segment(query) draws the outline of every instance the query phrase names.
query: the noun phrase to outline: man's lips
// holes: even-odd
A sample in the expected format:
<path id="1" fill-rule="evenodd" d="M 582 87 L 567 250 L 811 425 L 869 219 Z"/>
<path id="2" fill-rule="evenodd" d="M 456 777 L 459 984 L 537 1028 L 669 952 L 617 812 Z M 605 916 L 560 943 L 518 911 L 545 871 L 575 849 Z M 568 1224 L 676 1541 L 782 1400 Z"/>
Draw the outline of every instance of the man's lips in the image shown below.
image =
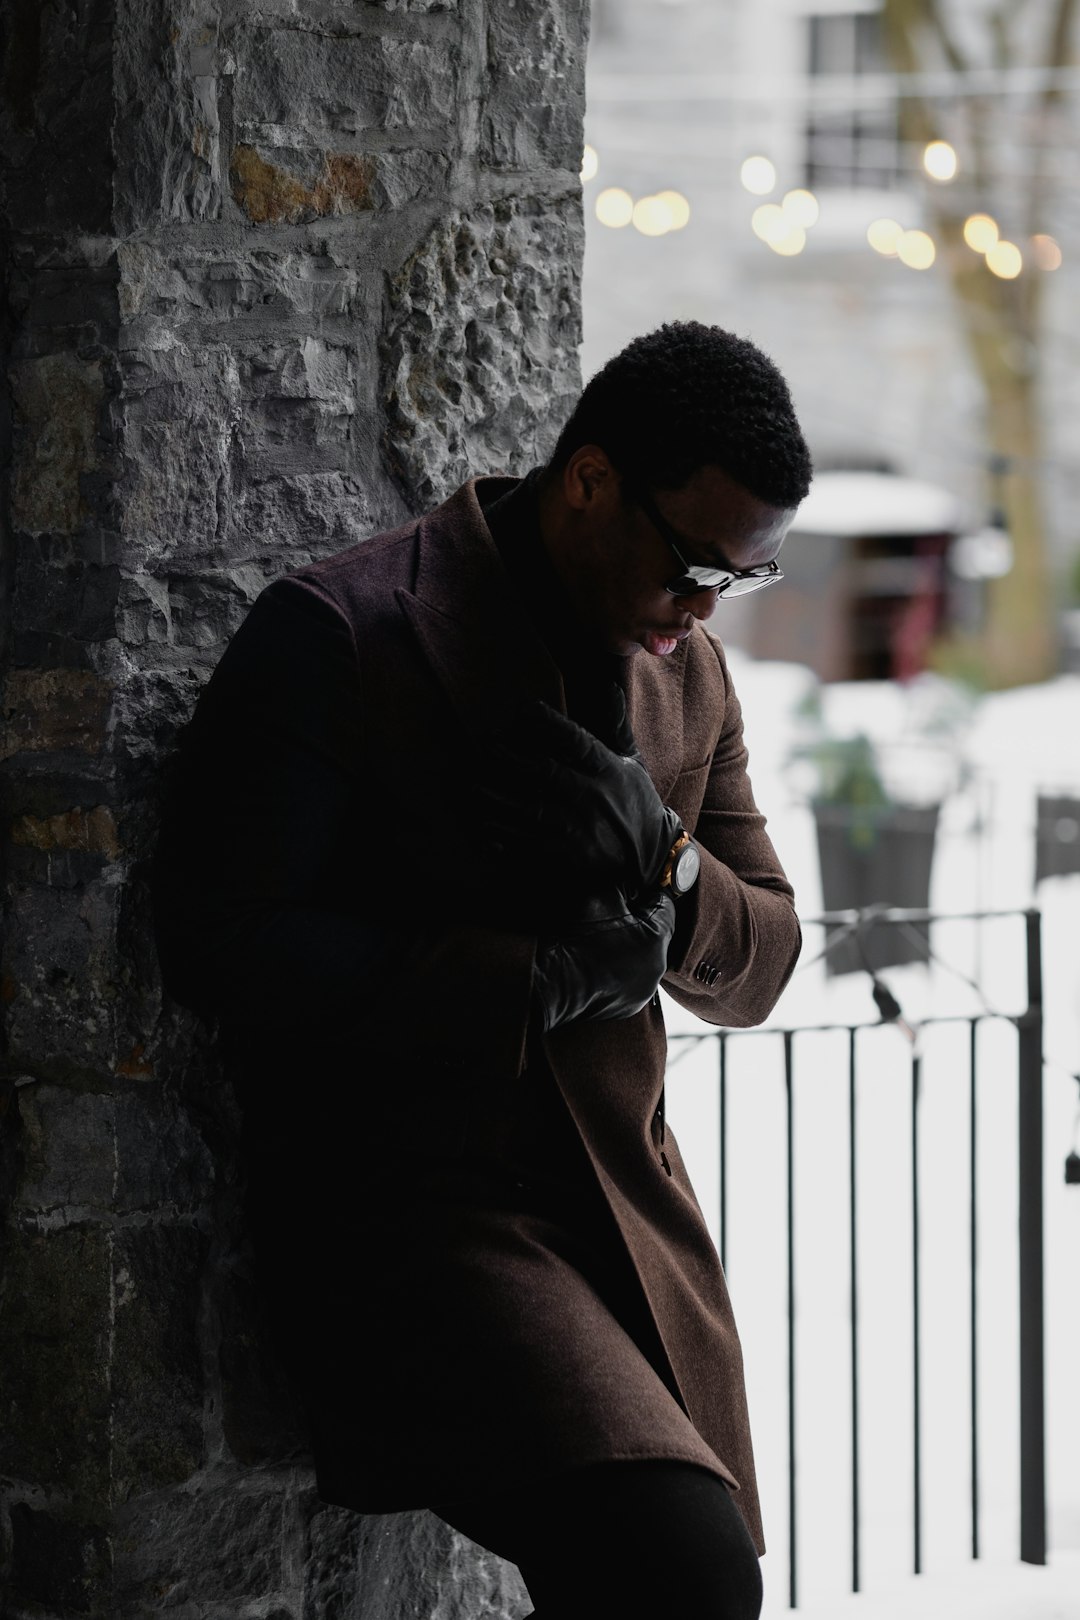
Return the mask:
<path id="1" fill-rule="evenodd" d="M 646 650 L 655 656 L 666 656 L 673 652 L 678 644 L 691 634 L 691 629 L 665 629 L 659 630 L 647 630 L 642 638 L 642 642 Z"/>

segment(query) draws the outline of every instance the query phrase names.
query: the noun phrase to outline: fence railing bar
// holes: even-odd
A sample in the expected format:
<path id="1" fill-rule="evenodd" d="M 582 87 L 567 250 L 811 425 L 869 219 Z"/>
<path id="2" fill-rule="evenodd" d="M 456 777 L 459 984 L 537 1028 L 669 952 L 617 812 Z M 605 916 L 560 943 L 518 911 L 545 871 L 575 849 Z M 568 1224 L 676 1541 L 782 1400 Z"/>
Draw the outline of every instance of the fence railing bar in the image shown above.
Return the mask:
<path id="1" fill-rule="evenodd" d="M 1019 1022 L 1018 1127 L 1019 1149 L 1020 1437 L 1021 1507 L 1021 1561 L 1037 1564 L 1046 1563 L 1043 1302 L 1043 1109 L 1042 1086 L 1043 1050 L 1041 935 L 1039 912 L 1026 913 L 1028 1013 Z"/>
<path id="2" fill-rule="evenodd" d="M 969 1255 L 970 1291 L 970 1422 L 971 1444 L 970 1469 L 971 1497 L 971 1537 L 972 1559 L 980 1557 L 979 1518 L 978 1365 L 978 1205 L 977 1100 L 977 1050 L 979 1017 L 970 1019 L 969 1056 Z"/>
<path id="3" fill-rule="evenodd" d="M 918 1117 L 920 1096 L 921 1058 L 914 1048 L 911 1057 L 911 1228 L 912 1250 L 912 1346 L 913 1356 L 912 1379 L 913 1403 L 913 1573 L 922 1573 L 921 1384 L 920 1305 L 920 1263 L 919 1242 L 920 1234 Z"/>
<path id="4" fill-rule="evenodd" d="M 887 1021 L 877 1018 L 854 1023 L 846 1022 L 784 1026 L 761 1026 L 753 1028 L 741 1028 L 717 1029 L 703 1035 L 697 1032 L 670 1032 L 667 1037 L 668 1044 L 679 1040 L 705 1041 L 712 1039 L 775 1037 L 792 1034 L 845 1033 L 850 1030 L 879 1029 L 888 1027 Z M 967 1024 L 973 1015 L 969 1013 L 952 1014 L 931 1014 L 916 1020 L 920 1028 L 953 1024 Z M 1019 1026 L 1028 1015 L 1026 1011 L 1008 1012 L 991 1009 L 978 1014 L 980 1018 L 997 1020 Z"/>
<path id="5" fill-rule="evenodd" d="M 956 921 L 982 921 L 1031 916 L 1033 908 L 1021 907 L 941 913 L 928 908 L 904 908 L 883 907 L 874 909 L 874 922 L 945 923 Z M 800 917 L 801 927 L 820 926 L 839 926 L 863 921 L 867 912 L 854 908 L 824 912 L 812 917 Z"/>
<path id="6" fill-rule="evenodd" d="M 722 1269 L 727 1273 L 727 1198 L 728 1190 L 727 1167 L 727 1036 L 722 1034 L 719 1040 L 719 1236 L 719 1251 Z"/>
<path id="7" fill-rule="evenodd" d="M 789 1522 L 789 1604 L 792 1609 L 797 1608 L 797 1523 L 796 1482 L 796 1385 L 795 1282 L 794 1139 L 793 1082 L 793 1033 L 787 1032 L 784 1037 L 786 1116 L 787 1245 L 788 1402 L 788 1454 Z"/>
<path id="8" fill-rule="evenodd" d="M 859 1592 L 861 1583 L 860 1560 L 860 1535 L 861 1513 L 860 1484 L 859 1381 L 859 1321 L 857 1211 L 856 1028 L 850 1028 L 849 1035 L 848 1099 L 849 1135 L 849 1224 L 851 1411 L 852 1591 Z"/>

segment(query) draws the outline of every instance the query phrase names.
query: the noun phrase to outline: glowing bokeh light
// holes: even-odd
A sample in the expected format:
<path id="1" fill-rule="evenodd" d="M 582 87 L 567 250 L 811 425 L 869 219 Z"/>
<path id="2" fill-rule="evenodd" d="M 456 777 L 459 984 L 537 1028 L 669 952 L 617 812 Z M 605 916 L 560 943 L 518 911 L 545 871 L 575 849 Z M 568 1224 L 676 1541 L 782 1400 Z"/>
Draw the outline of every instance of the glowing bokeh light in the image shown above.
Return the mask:
<path id="1" fill-rule="evenodd" d="M 880 254 L 887 257 L 897 257 L 899 239 L 903 233 L 903 229 L 898 222 L 886 217 L 873 221 L 867 229 L 867 239 L 871 247 Z"/>
<path id="2" fill-rule="evenodd" d="M 951 144 L 943 140 L 934 140 L 926 145 L 923 155 L 923 167 L 930 177 L 942 183 L 955 178 L 958 166 L 957 154 Z"/>
<path id="3" fill-rule="evenodd" d="M 766 195 L 774 189 L 777 179 L 775 166 L 768 158 L 761 155 L 753 155 L 744 160 L 741 166 L 740 177 L 743 188 L 755 195 Z"/>
<path id="4" fill-rule="evenodd" d="M 986 264 L 993 274 L 1002 279 L 1014 279 L 1020 274 L 1023 264 L 1022 255 L 1019 248 L 1013 243 L 1001 238 L 986 252 Z"/>
<path id="5" fill-rule="evenodd" d="M 937 253 L 932 238 L 925 232 L 915 229 L 903 231 L 897 241 L 897 256 L 907 267 L 918 270 L 928 269 L 934 262 Z"/>
<path id="6" fill-rule="evenodd" d="M 598 171 L 599 163 L 598 154 L 592 146 L 586 144 L 584 148 L 580 176 L 582 183 L 586 183 L 595 177 Z"/>
<path id="7" fill-rule="evenodd" d="M 634 202 L 630 194 L 622 188 L 610 187 L 600 192 L 596 199 L 595 210 L 597 219 L 603 224 L 612 228 L 620 228 L 629 224 L 633 216 Z"/>
<path id="8" fill-rule="evenodd" d="M 671 217 L 670 230 L 679 230 L 685 227 L 691 216 L 691 211 L 689 203 L 685 196 L 676 190 L 665 190 L 656 194 L 659 200 L 665 203 L 670 211 Z"/>
<path id="9" fill-rule="evenodd" d="M 783 213 L 794 226 L 810 228 L 817 222 L 820 212 L 818 201 L 811 191 L 799 188 L 786 192 L 781 205 Z"/>
<path id="10" fill-rule="evenodd" d="M 1036 233 L 1032 238 L 1032 246 L 1034 259 L 1039 268 L 1045 271 L 1053 271 L 1059 269 L 1063 261 L 1061 248 L 1053 236 L 1043 233 Z"/>
<path id="11" fill-rule="evenodd" d="M 778 205 L 769 203 L 761 205 L 755 209 L 751 219 L 751 225 L 754 232 L 761 240 L 770 244 L 775 240 L 779 240 L 788 234 L 791 228 L 789 221 L 785 219 L 782 209 Z"/>
<path id="12" fill-rule="evenodd" d="M 633 206 L 632 221 L 636 229 L 644 235 L 653 237 L 665 234 L 672 228 L 673 214 L 667 203 L 659 195 L 649 195 L 638 200 Z"/>
<path id="13" fill-rule="evenodd" d="M 964 222 L 963 231 L 964 240 L 973 251 L 985 254 L 999 239 L 999 228 L 995 220 L 987 214 L 977 213 L 968 217 Z"/>
<path id="14" fill-rule="evenodd" d="M 794 256 L 801 253 L 806 243 L 806 232 L 800 225 L 789 225 L 785 235 L 769 241 L 768 245 L 777 253 L 784 256 Z"/>

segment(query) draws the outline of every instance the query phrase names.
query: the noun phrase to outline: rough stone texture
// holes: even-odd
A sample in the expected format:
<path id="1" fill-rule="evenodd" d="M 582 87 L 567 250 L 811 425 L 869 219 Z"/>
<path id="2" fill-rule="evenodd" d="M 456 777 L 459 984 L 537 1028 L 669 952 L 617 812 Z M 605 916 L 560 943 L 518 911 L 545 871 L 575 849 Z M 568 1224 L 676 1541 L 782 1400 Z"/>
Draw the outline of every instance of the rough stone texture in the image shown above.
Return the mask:
<path id="1" fill-rule="evenodd" d="M 558 206 L 507 199 L 440 220 L 395 277 L 391 287 L 391 315 L 383 346 L 384 390 L 389 399 L 387 446 L 403 486 L 422 507 L 441 499 L 481 465 L 491 471 L 521 472 L 549 451 L 574 399 L 573 377 L 552 378 L 549 345 L 575 345 L 579 332 L 573 248 L 577 206 L 572 202 Z"/>
<path id="2" fill-rule="evenodd" d="M 425 1513 L 368 1520 L 318 1502 L 301 1417 L 270 1341 L 242 1225 L 237 1103 L 221 1074 L 213 1032 L 163 994 L 153 947 L 146 877 L 169 755 L 202 685 L 266 582 L 425 508 L 469 474 L 533 465 L 549 447 L 578 386 L 581 125 L 586 0 L 83 0 L 78 6 L 10 0 L 4 48 L 5 386 L 0 392 L 0 515 L 0 819 L 3 925 L 0 965 L 0 1578 L 10 1619 L 395 1620 L 402 1615 L 520 1617 L 530 1608 L 515 1573 Z"/>
<path id="3" fill-rule="evenodd" d="M 586 15 L 583 11 L 570 18 L 561 0 L 509 0 L 489 12 L 487 20 L 487 86 L 482 121 L 482 153 L 484 161 L 499 169 L 530 170 L 543 166 L 570 168 L 580 161 L 582 120 L 584 115 L 584 86 L 578 69 L 585 50 Z M 537 79 L 544 81 L 546 93 L 537 96 Z"/>

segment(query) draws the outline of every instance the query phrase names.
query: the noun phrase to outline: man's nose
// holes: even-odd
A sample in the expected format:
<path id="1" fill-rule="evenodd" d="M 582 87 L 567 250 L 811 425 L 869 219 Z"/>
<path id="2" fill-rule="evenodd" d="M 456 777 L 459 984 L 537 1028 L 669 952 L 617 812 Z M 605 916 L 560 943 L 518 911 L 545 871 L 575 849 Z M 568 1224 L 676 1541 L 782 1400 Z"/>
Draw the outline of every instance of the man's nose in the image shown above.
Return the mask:
<path id="1" fill-rule="evenodd" d="M 689 595 L 681 595 L 675 598 L 681 604 L 698 620 L 706 620 L 711 616 L 715 609 L 718 599 L 718 587 L 709 587 Z"/>

